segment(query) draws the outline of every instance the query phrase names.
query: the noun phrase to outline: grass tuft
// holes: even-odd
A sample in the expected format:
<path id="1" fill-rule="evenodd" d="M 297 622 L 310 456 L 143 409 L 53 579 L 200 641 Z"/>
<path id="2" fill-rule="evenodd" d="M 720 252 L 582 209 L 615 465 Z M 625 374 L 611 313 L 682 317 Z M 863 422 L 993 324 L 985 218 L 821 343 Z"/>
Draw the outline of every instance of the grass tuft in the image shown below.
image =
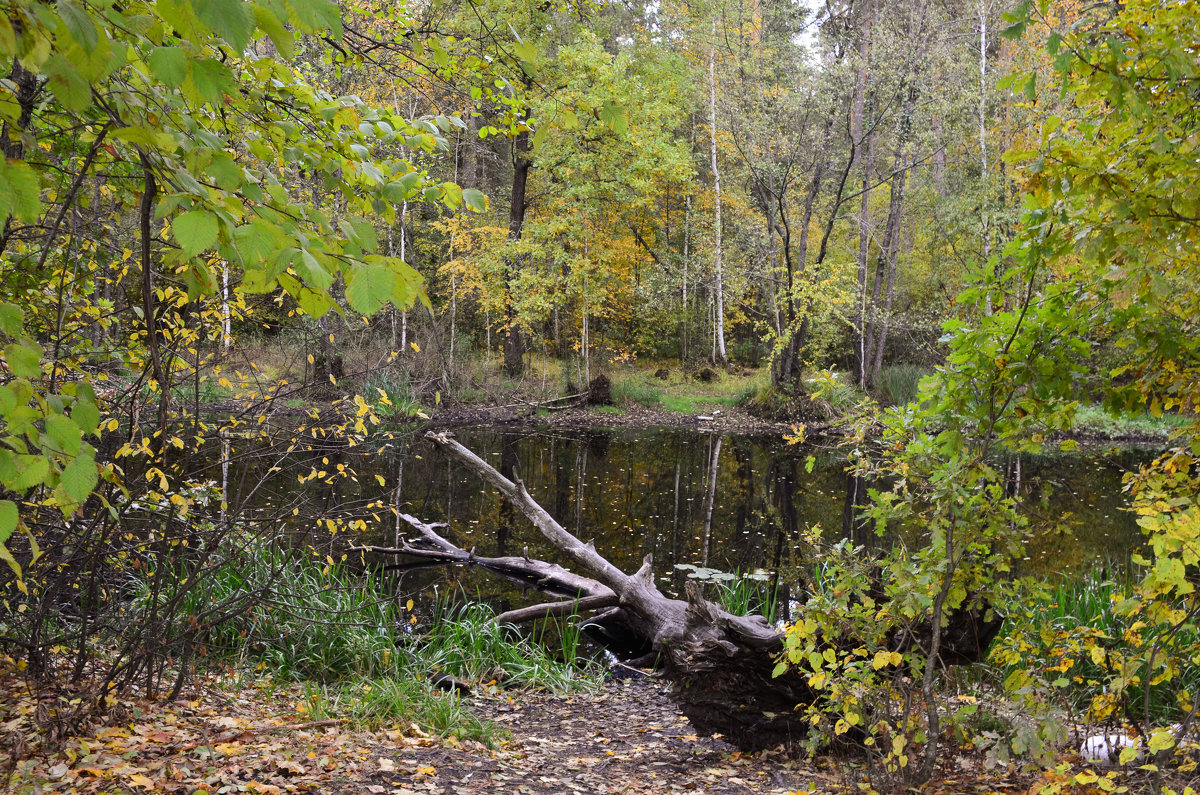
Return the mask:
<path id="1" fill-rule="evenodd" d="M 882 368 L 876 390 L 883 402 L 889 405 L 905 405 L 912 402 L 917 397 L 920 381 L 925 375 L 930 374 L 928 370 L 917 365 L 911 364 L 898 364 Z"/>

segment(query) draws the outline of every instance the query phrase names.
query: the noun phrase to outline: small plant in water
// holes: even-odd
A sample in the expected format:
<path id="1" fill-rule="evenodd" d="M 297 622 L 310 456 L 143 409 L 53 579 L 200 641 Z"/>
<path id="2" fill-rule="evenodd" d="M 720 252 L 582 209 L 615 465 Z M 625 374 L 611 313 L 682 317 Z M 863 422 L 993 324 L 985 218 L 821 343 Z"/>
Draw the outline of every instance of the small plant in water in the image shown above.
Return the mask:
<path id="1" fill-rule="evenodd" d="M 711 584 L 715 590 L 715 601 L 732 614 L 744 616 L 756 614 L 761 615 L 770 623 L 774 624 L 777 612 L 778 583 L 771 584 L 772 574 L 760 568 L 748 573 L 730 572 L 687 564 L 676 564 L 675 569 L 688 572 L 688 578 Z"/>

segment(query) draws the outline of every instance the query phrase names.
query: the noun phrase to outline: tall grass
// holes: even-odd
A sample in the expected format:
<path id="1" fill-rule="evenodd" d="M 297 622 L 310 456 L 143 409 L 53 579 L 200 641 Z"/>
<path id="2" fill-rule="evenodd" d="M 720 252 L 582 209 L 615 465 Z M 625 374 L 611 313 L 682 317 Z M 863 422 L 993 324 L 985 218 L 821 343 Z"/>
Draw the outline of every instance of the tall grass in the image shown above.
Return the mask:
<path id="1" fill-rule="evenodd" d="M 189 590 L 180 607 L 181 618 L 202 617 L 224 606 L 234 612 L 234 618 L 212 625 L 202 638 L 210 654 L 248 657 L 267 664 L 278 676 L 325 681 L 345 677 L 370 677 L 395 671 L 406 651 L 405 615 L 377 576 L 352 572 L 343 564 L 319 559 L 264 541 L 243 538 L 227 545 L 228 553 Z M 135 599 L 150 599 L 146 585 L 135 587 Z"/>
<path id="2" fill-rule="evenodd" d="M 882 368 L 876 388 L 877 393 L 887 403 L 893 405 L 904 405 L 912 402 L 917 396 L 921 378 L 930 372 L 926 369 L 914 364 L 898 364 Z"/>
<path id="3" fill-rule="evenodd" d="M 362 389 L 363 398 L 372 406 L 372 410 L 380 417 L 413 417 L 420 411 L 419 396 L 410 381 L 409 375 L 403 370 L 392 368 L 375 370 L 365 379 Z"/>
<path id="4" fill-rule="evenodd" d="M 767 575 L 750 574 L 736 576 L 736 579 L 715 582 L 716 597 L 719 604 L 732 614 L 741 616 L 760 615 L 773 625 L 776 620 L 778 601 L 778 587 L 772 588 Z"/>
<path id="5" fill-rule="evenodd" d="M 588 684 L 592 680 L 576 665 L 577 657 L 573 652 L 567 662 L 557 661 L 543 645 L 520 638 L 511 626 L 496 624 L 491 607 L 480 603 L 454 605 L 444 599 L 437 602 L 431 629 L 421 640 L 421 658 L 432 670 L 448 673 L 467 681 L 536 687 L 562 693 Z"/>
<path id="6" fill-rule="evenodd" d="M 454 736 L 463 740 L 473 740 L 494 748 L 506 734 L 493 724 L 476 716 L 455 692 L 444 693 L 431 689 L 427 681 L 408 678 L 384 677 L 367 681 L 325 684 L 305 683 L 301 709 L 310 720 L 325 720 L 338 717 L 348 718 L 358 725 L 374 729 L 405 722 L 415 722 L 423 731 L 442 737 Z"/>
<path id="7" fill-rule="evenodd" d="M 687 577 L 712 586 L 713 600 L 734 615 L 745 616 L 758 614 L 774 624 L 777 614 L 778 583 L 772 588 L 772 574 L 761 569 L 745 573 L 739 571 L 729 572 L 687 564 L 676 564 L 675 568 L 687 572 Z"/>
<path id="8" fill-rule="evenodd" d="M 646 382 L 642 373 L 636 371 L 631 373 L 615 374 L 612 379 L 612 394 L 614 402 L 620 405 L 636 405 L 648 408 L 657 408 L 663 403 L 663 392 L 659 386 Z"/>
<path id="9" fill-rule="evenodd" d="M 497 624 L 489 606 L 478 604 L 455 606 L 439 602 L 426 632 L 380 576 L 338 562 L 254 538 L 240 537 L 187 595 L 180 608 L 181 619 L 202 621 L 218 609 L 234 617 L 209 627 L 200 638 L 208 658 L 237 661 L 285 680 L 304 681 L 309 712 L 334 709 L 345 716 L 371 725 L 402 718 L 414 721 L 426 731 L 489 741 L 496 733 L 458 704 L 456 695 L 437 692 L 429 683 L 430 675 L 443 671 L 475 685 L 546 688 L 560 693 L 589 686 L 592 682 L 583 666 L 558 661 L 542 647 Z M 144 601 L 154 598 L 147 584 L 134 583 L 131 598 Z"/>
<path id="10" fill-rule="evenodd" d="M 1192 421 L 1189 417 L 1176 414 L 1165 413 L 1156 418 L 1148 412 L 1135 415 L 1113 415 L 1100 406 L 1087 405 L 1078 407 L 1075 417 L 1075 429 L 1107 437 L 1118 437 L 1131 435 L 1168 437 L 1172 432 L 1184 428 Z"/>

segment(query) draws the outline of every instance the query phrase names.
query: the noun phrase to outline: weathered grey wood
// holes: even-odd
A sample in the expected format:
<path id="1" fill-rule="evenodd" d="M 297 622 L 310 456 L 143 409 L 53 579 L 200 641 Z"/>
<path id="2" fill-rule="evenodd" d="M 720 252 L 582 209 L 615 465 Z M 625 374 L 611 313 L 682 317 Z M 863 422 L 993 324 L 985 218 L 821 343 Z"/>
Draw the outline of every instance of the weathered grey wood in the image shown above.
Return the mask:
<path id="1" fill-rule="evenodd" d="M 561 593 L 596 606 L 605 603 L 617 605 L 591 619 L 637 641 L 640 655 L 649 647 L 662 663 L 665 677 L 672 682 L 675 700 L 699 733 L 722 733 L 729 741 L 748 749 L 759 749 L 801 738 L 809 728 L 798 706 L 812 703 L 822 695 L 811 688 L 799 667 L 791 666 L 778 677 L 774 676 L 775 663 L 783 648 L 783 636 L 761 616 L 736 616 L 704 598 L 697 583 L 688 582 L 684 601 L 664 595 L 655 584 L 650 555 L 634 574 L 626 574 L 598 553 L 591 542 L 584 543 L 564 528 L 532 498 L 517 475 L 510 479 L 445 433 L 430 433 L 426 436 L 507 497 L 557 549 L 590 576 L 577 575 L 555 564 L 528 558 L 484 558 L 458 548 L 438 534 L 434 528 L 406 515 L 402 516 L 421 536 L 399 548 L 372 548 L 377 551 L 412 555 L 446 562 L 479 565 L 508 576 L 518 577 L 546 591 Z M 965 661 L 978 660 L 1000 623 L 996 620 L 988 628 L 977 623 L 972 611 L 961 611 L 956 624 L 963 632 L 940 656 L 939 665 L 951 664 L 951 650 Z M 921 644 L 921 627 L 893 639 L 896 648 Z M 567 609 L 577 602 L 562 602 L 551 609 Z M 548 606 L 542 605 L 529 609 L 544 612 Z"/>
<path id="2" fill-rule="evenodd" d="M 378 554 L 405 555 L 443 563 L 473 565 L 525 582 L 542 591 L 573 598 L 604 597 L 614 604 L 618 601 L 615 593 L 604 585 L 590 578 L 580 576 L 556 564 L 526 557 L 489 557 L 475 555 L 473 550 L 463 550 L 438 534 L 435 528 L 445 526 L 438 524 L 427 524 L 407 514 L 401 514 L 401 518 L 420 534 L 413 541 L 405 540 L 401 547 L 365 546 L 351 547 L 351 551 L 370 552 Z"/>
<path id="3" fill-rule="evenodd" d="M 518 624 L 539 619 L 562 616 L 617 606 L 619 602 L 618 596 L 601 594 L 588 597 L 551 603 L 540 604 L 508 611 L 496 616 L 496 622 L 503 624 Z"/>
<path id="4" fill-rule="evenodd" d="M 584 543 L 565 529 L 531 497 L 516 473 L 511 480 L 444 432 L 426 436 L 507 497 L 553 545 L 600 584 L 615 594 L 626 624 L 637 635 L 647 640 L 664 664 L 664 675 L 673 682 L 675 699 L 700 733 L 721 733 L 732 742 L 747 748 L 769 747 L 802 736 L 808 727 L 794 708 L 817 697 L 795 668 L 773 678 L 774 656 L 782 650 L 782 636 L 761 616 L 736 616 L 703 598 L 697 585 L 689 584 L 684 601 L 661 594 L 654 581 L 651 557 L 647 555 L 637 572 L 627 575 L 598 553 L 591 542 Z"/>

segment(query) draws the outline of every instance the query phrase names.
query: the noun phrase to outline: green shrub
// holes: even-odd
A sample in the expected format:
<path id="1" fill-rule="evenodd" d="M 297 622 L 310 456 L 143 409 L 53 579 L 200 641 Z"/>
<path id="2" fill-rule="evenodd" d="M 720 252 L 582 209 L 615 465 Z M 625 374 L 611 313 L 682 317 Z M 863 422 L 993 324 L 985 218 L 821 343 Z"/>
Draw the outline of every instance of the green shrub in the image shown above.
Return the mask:
<path id="1" fill-rule="evenodd" d="M 1164 651 L 1154 656 L 1154 669 L 1148 672 L 1141 656 L 1146 648 L 1159 644 L 1195 649 L 1200 647 L 1200 636 L 1186 628 L 1180 637 L 1148 635 L 1142 615 L 1131 609 L 1136 578 L 1125 572 L 1114 578 L 1099 572 L 1079 580 L 1062 582 L 1029 590 L 1012 606 L 990 658 L 999 666 L 1007 690 L 1014 692 L 1029 688 L 1035 682 L 1040 692 L 1052 694 L 1065 708 L 1077 712 L 1091 712 L 1090 720 L 1105 720 L 1114 708 L 1133 724 L 1145 719 L 1166 723 L 1184 718 L 1189 710 L 1192 698 L 1200 691 L 1200 659 L 1174 659 Z M 1126 682 L 1124 703 L 1112 705 L 1103 697 L 1109 680 L 1116 676 Z M 1146 680 L 1153 682 L 1148 695 L 1145 686 Z"/>

